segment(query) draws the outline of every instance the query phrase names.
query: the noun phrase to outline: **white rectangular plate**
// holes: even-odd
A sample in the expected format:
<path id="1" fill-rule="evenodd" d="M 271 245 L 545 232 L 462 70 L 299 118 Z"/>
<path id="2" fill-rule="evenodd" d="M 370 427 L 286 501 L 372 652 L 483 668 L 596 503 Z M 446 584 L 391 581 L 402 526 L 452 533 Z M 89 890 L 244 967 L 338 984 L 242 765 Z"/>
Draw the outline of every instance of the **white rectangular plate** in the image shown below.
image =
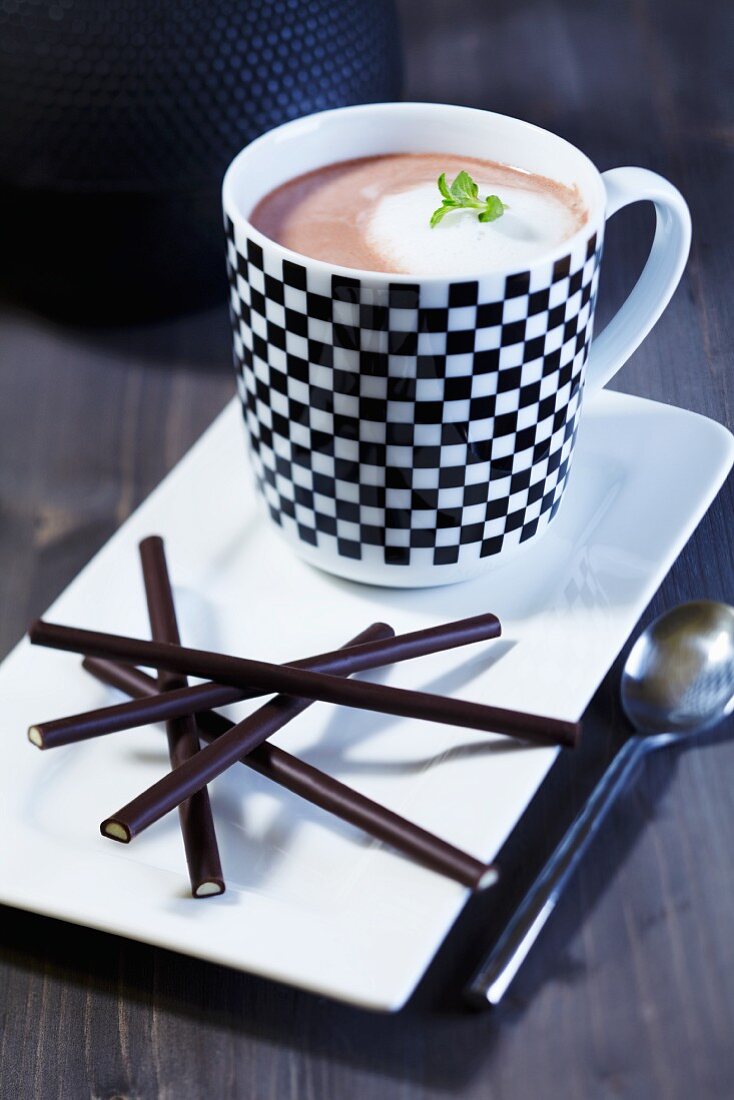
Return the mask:
<path id="1" fill-rule="evenodd" d="M 232 403 L 187 456 L 72 583 L 47 613 L 55 621 L 149 637 L 137 552 L 138 540 L 156 531 L 166 538 L 184 640 L 191 645 L 281 661 L 335 648 L 378 618 L 401 632 L 492 609 L 505 624 L 502 640 L 397 666 L 384 676 L 388 682 L 571 719 L 579 718 L 647 603 L 719 489 L 734 459 L 734 440 L 720 425 L 688 412 L 619 394 L 604 393 L 588 404 L 566 500 L 548 533 L 514 561 L 464 585 L 419 591 L 370 588 L 336 580 L 297 561 L 262 514 L 244 462 L 244 438 L 238 406 Z M 100 838 L 98 824 L 166 770 L 165 738 L 151 727 L 43 753 L 25 740 L 28 724 L 105 704 L 118 698 L 88 678 L 72 655 L 32 648 L 23 640 L 0 668 L 4 751 L 0 785 L 0 819 L 6 840 L 0 858 L 0 901 L 257 973 L 374 1009 L 395 1010 L 408 998 L 466 899 L 466 890 L 412 863 L 238 765 L 210 787 L 228 889 L 222 898 L 192 901 L 175 813 L 126 847 Z M 275 739 L 279 744 L 482 859 L 493 858 L 555 760 L 555 750 L 522 748 L 505 739 L 316 704 Z"/>

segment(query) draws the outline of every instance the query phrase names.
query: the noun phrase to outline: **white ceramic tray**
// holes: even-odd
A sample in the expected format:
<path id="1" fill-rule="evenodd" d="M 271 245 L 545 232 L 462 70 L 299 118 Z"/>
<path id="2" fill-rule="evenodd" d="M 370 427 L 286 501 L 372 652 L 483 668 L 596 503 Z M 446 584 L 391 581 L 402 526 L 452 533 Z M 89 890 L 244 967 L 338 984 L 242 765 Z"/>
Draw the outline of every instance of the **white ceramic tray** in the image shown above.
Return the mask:
<path id="1" fill-rule="evenodd" d="M 420 591 L 375 589 L 333 579 L 296 560 L 261 512 L 245 462 L 240 411 L 233 402 L 185 458 L 58 599 L 47 614 L 52 620 L 148 637 L 136 543 L 153 531 L 166 537 L 185 643 L 280 661 L 334 648 L 378 618 L 403 631 L 492 609 L 504 620 L 504 639 L 399 666 L 386 675 L 387 681 L 572 719 L 579 717 L 663 577 L 710 504 L 734 460 L 734 439 L 718 424 L 681 410 L 614 393 L 602 393 L 586 410 L 567 496 L 549 533 L 511 563 L 465 585 Z M 98 823 L 162 773 L 168 764 L 161 730 L 145 728 L 42 754 L 25 740 L 28 724 L 104 704 L 116 697 L 85 676 L 74 656 L 29 647 L 23 640 L 0 668 L 4 744 L 0 791 L 3 845 L 0 857 L 0 901 L 250 971 L 374 1009 L 397 1010 L 410 995 L 465 900 L 466 892 L 238 766 L 220 778 L 211 789 L 228 890 L 222 898 L 192 901 L 175 813 L 126 847 L 101 839 Z M 277 737 L 278 743 L 485 860 L 495 856 L 554 761 L 555 750 L 519 748 L 506 739 L 316 705 Z"/>

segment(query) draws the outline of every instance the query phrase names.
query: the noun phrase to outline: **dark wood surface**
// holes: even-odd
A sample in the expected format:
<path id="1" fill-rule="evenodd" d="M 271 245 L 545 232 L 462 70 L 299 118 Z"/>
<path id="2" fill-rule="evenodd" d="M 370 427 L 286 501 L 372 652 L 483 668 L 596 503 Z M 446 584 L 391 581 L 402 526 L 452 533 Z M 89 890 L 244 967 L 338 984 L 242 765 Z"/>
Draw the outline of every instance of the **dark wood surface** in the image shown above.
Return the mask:
<path id="1" fill-rule="evenodd" d="M 600 689 L 589 713 L 584 752 L 556 768 L 503 853 L 504 885 L 467 909 L 410 1005 L 396 1018 L 375 1016 L 193 960 L 25 913 L 0 908 L 0 1096 L 17 1098 L 250 1098 L 280 1100 L 562 1097 L 566 1100 L 606 1097 L 725 1098 L 734 1095 L 734 750 L 732 723 L 698 750 L 654 756 L 606 826 L 499 1012 L 476 1017 L 461 1010 L 459 986 L 624 732 L 616 698 L 619 662 Z M 683 283 L 661 323 L 614 382 L 620 388 L 699 411 L 734 427 L 731 195 L 734 191 L 733 6 L 729 0 L 621 0 L 617 3 L 583 0 L 400 0 L 405 26 L 407 97 L 471 104 L 518 115 L 557 131 L 585 149 L 602 169 L 627 162 L 657 169 L 677 183 L 692 205 L 695 243 Z M 233 392 L 224 310 L 143 328 L 108 331 L 63 328 L 14 307 L 5 308 L 0 328 L 0 646 L 4 653 L 184 452 Z M 646 617 L 685 598 L 705 596 L 734 600 L 731 479 L 663 585 Z M 615 217 L 608 239 L 600 310 L 607 316 L 629 287 L 650 240 L 651 212 L 637 208 Z"/>

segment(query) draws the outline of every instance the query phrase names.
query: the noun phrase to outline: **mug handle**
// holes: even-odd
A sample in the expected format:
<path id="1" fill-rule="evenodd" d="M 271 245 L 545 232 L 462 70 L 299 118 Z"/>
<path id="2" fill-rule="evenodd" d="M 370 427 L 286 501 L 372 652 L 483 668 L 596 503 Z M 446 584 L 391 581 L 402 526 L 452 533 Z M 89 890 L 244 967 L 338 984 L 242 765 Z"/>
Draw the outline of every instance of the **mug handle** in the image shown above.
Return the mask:
<path id="1" fill-rule="evenodd" d="M 635 286 L 619 310 L 591 345 L 586 378 L 587 393 L 593 394 L 602 388 L 626 362 L 655 324 L 667 305 L 680 280 L 689 252 L 691 236 L 691 219 L 687 205 L 677 188 L 657 173 L 637 167 L 620 167 L 603 173 L 602 178 L 607 194 L 606 219 L 631 202 L 648 200 L 654 203 L 656 211 L 656 228 L 653 243 L 645 266 Z"/>

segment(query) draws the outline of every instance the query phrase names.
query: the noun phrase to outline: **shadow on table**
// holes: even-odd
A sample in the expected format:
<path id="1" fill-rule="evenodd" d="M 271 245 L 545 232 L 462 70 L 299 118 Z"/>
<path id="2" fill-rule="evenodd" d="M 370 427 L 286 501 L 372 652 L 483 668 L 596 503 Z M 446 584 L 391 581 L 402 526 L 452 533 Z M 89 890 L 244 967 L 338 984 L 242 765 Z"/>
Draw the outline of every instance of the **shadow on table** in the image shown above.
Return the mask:
<path id="1" fill-rule="evenodd" d="M 157 321 L 149 321 L 126 325 L 99 325 L 67 323 L 31 309 L 0 294 L 0 308 L 10 316 L 31 321 L 35 332 L 50 335 L 55 339 L 72 342 L 104 358 L 118 358 L 143 364 L 152 368 L 168 368 L 202 370 L 212 374 L 229 374 L 232 370 L 231 335 L 226 304 Z"/>
<path id="2" fill-rule="evenodd" d="M 104 991 L 114 987 L 125 1000 L 158 1007 L 195 1023 L 222 1026 L 231 1034 L 320 1056 L 398 1080 L 431 1082 L 432 1086 L 451 1093 L 492 1068 L 494 1043 L 521 1020 L 535 993 L 547 981 L 572 983 L 583 978 L 584 966 L 573 958 L 571 946 L 578 930 L 571 907 L 561 904 L 548 931 L 531 954 L 499 1010 L 477 1015 L 463 1005 L 460 990 L 486 948 L 495 940 L 507 918 L 628 730 L 615 699 L 619 667 L 610 674 L 586 715 L 584 745 L 576 754 L 563 754 L 499 856 L 504 873 L 502 885 L 471 902 L 457 922 L 409 1004 L 396 1017 L 370 1013 L 223 968 L 26 913 L 3 910 L 3 948 L 23 966 L 89 989 Z M 593 910 L 650 818 L 674 775 L 678 753 L 670 751 L 652 756 L 631 797 L 625 798 L 603 832 L 603 849 L 597 853 L 607 872 L 598 876 L 585 914 Z"/>

